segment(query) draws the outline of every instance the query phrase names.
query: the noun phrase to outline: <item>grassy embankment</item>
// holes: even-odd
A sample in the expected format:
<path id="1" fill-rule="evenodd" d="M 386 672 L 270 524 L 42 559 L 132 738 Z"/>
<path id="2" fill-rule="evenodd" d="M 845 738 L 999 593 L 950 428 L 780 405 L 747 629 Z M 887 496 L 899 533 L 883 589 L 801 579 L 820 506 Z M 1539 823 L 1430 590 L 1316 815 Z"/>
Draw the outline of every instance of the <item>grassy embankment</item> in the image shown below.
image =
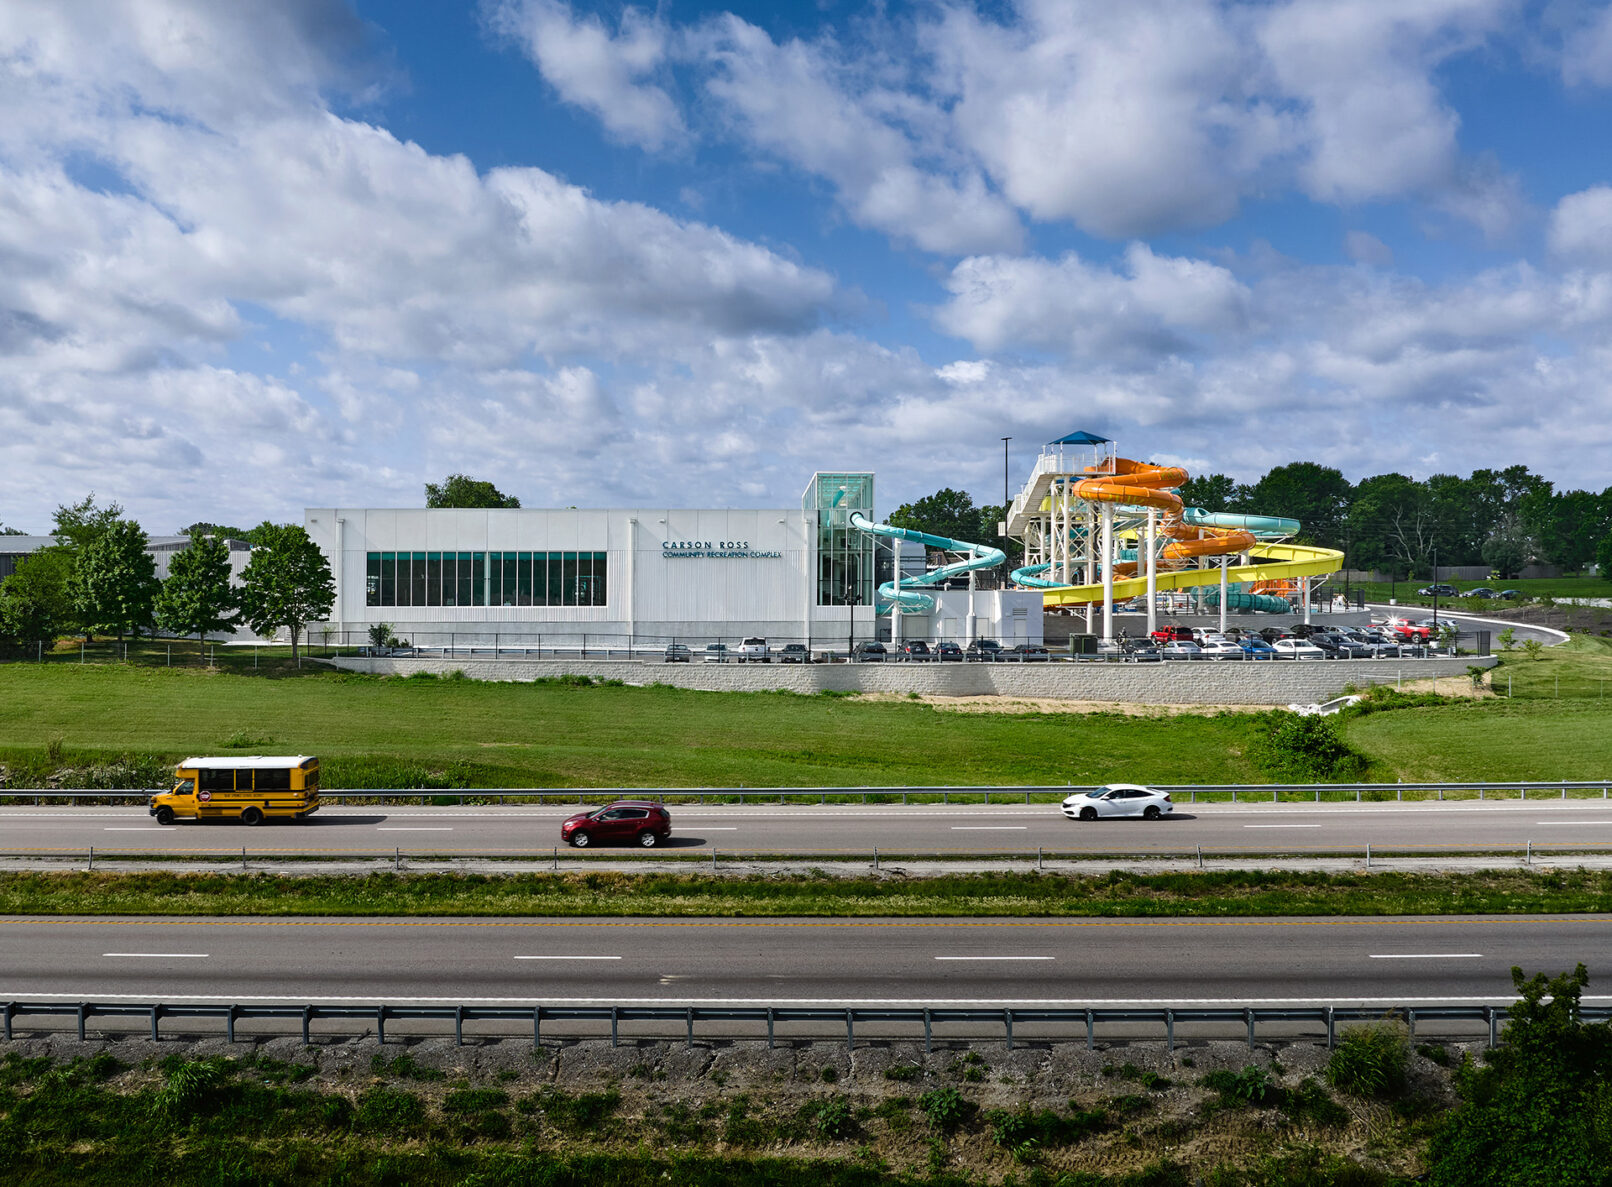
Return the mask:
<path id="1" fill-rule="evenodd" d="M 119 759 L 143 760 L 151 771 L 193 753 L 310 752 L 324 758 L 326 787 L 773 787 L 1095 783 L 1119 778 L 1171 784 L 1264 782 L 1248 745 L 1259 723 L 1251 713 L 1129 715 L 1049 712 L 955 713 L 933 704 L 777 693 L 723 694 L 671 689 L 382 678 L 278 667 L 249 671 L 27 663 L 0 666 L 0 758 L 14 786 L 41 786 L 53 772 Z M 1532 657 L 1509 653 L 1491 682 L 1511 699 L 1445 703 L 1344 719 L 1343 734 L 1370 762 L 1368 778 L 1379 781 L 1601 780 L 1612 770 L 1612 643 L 1587 637 Z"/>
<path id="2" fill-rule="evenodd" d="M 1438 601 L 1441 608 L 1478 613 L 1493 611 L 1501 613 L 1532 601 L 1577 598 L 1612 598 L 1612 582 L 1597 575 L 1540 579 L 1525 579 L 1482 581 L 1441 579 L 1442 583 L 1453 585 L 1459 590 L 1487 587 L 1494 590 L 1517 589 L 1524 597 L 1514 601 L 1440 597 Z M 1433 606 L 1433 597 L 1419 595 L 1416 591 L 1429 585 L 1429 579 L 1410 579 L 1392 583 L 1350 582 L 1350 592 L 1363 591 L 1367 603 L 1387 604 L 1392 597 L 1400 606 Z M 1343 591 L 1342 579 L 1334 577 L 1326 588 Z"/>

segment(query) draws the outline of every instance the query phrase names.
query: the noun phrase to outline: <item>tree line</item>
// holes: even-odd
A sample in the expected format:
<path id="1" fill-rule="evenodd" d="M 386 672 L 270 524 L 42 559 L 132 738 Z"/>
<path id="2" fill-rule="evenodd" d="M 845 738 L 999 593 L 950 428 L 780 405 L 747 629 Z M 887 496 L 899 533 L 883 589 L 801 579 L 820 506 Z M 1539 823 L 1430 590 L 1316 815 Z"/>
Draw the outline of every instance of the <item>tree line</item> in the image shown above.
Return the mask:
<path id="1" fill-rule="evenodd" d="M 301 634 L 307 623 L 328 617 L 336 592 L 327 560 L 302 527 L 266 522 L 248 531 L 202 523 L 190 525 L 190 546 L 172 555 L 167 580 L 158 579 L 146 532 L 114 502 L 99 506 L 92 494 L 76 504 L 58 506 L 54 514 L 54 544 L 19 559 L 15 571 L 0 584 L 0 644 L 14 650 L 78 631 L 88 638 L 106 634 L 120 641 L 160 630 L 197 639 L 244 624 L 267 638 L 283 628 L 290 633 L 293 660 L 298 659 Z M 246 538 L 254 545 L 239 586 L 232 585 L 227 537 Z"/>
<path id="2" fill-rule="evenodd" d="M 1287 517 L 1301 521 L 1300 541 L 1343 551 L 1348 568 L 1383 570 L 1405 577 L 1428 577 L 1434 566 L 1487 565 L 1503 579 L 1515 578 L 1529 563 L 1546 563 L 1579 573 L 1594 561 L 1604 575 L 1612 572 L 1612 486 L 1598 493 L 1578 489 L 1558 491 L 1552 482 L 1519 465 L 1500 470 L 1478 469 L 1466 477 L 1438 473 L 1422 481 L 1392 472 L 1350 483 L 1338 469 L 1312 462 L 1295 462 L 1273 468 L 1256 482 L 1244 484 L 1220 473 L 1191 478 L 1179 491 L 1186 505 L 1214 512 Z M 895 509 L 886 519 L 893 525 L 967 541 L 1001 544 L 996 528 L 1004 509 L 999 505 L 976 506 L 969 494 L 948 487 Z M 1023 548 L 1009 541 L 1009 562 L 1016 565 Z"/>

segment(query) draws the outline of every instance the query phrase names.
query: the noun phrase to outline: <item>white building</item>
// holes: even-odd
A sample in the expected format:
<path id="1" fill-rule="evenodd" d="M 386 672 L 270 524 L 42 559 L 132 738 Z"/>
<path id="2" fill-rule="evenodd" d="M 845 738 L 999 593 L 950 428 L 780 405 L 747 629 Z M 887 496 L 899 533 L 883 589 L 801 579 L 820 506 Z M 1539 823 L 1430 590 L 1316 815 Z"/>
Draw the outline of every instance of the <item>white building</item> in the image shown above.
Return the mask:
<path id="1" fill-rule="evenodd" d="M 304 526 L 331 562 L 338 592 L 330 624 L 333 642 L 362 643 L 372 625 L 385 622 L 397 636 L 421 647 L 477 645 L 651 647 L 678 640 L 695 644 L 759 634 L 775 645 L 792 641 L 843 649 L 850 641 L 889 638 L 890 620 L 875 613 L 877 579 L 889 574 L 890 548 L 846 523 L 852 509 L 872 514 L 873 475 L 818 473 L 804 493 L 801 507 L 771 510 L 648 508 L 622 509 L 307 509 Z M 996 639 L 1040 642 L 1040 598 L 1032 593 L 958 590 L 938 594 L 934 615 L 901 617 L 900 632 L 906 638 Z"/>

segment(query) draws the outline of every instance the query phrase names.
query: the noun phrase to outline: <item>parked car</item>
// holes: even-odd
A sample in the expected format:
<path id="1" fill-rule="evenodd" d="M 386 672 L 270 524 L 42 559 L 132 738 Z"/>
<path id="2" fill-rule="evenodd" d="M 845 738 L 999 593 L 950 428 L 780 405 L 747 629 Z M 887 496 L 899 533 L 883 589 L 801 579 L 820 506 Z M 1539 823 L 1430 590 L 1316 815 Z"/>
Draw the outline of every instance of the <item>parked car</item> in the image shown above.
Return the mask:
<path id="1" fill-rule="evenodd" d="M 663 662 L 670 663 L 678 662 L 687 663 L 691 662 L 692 656 L 691 650 L 686 644 L 674 643 L 667 646 L 663 654 Z"/>
<path id="2" fill-rule="evenodd" d="M 933 649 L 934 657 L 937 661 L 950 662 L 964 662 L 966 657 L 963 650 L 956 642 L 943 641 L 936 644 Z"/>
<path id="3" fill-rule="evenodd" d="M 1159 643 L 1165 643 L 1173 641 L 1193 641 L 1193 628 L 1176 625 L 1168 625 L 1159 628 L 1149 634 L 1152 640 Z"/>
<path id="4" fill-rule="evenodd" d="M 596 843 L 623 842 L 650 848 L 667 839 L 671 832 L 670 817 L 664 805 L 650 801 L 616 801 L 594 811 L 575 814 L 562 823 L 560 833 L 562 841 L 578 848 L 584 848 Z"/>
<path id="5" fill-rule="evenodd" d="M 1418 596 L 1459 596 L 1459 592 L 1454 586 L 1444 583 L 1436 583 L 1417 589 Z"/>
<path id="6" fill-rule="evenodd" d="M 1044 646 L 1032 644 L 1018 644 L 1009 649 L 1005 654 L 1004 658 L 1016 659 L 1021 662 L 1050 662 L 1050 654 Z"/>
<path id="7" fill-rule="evenodd" d="M 997 641 L 990 639 L 976 639 L 968 644 L 965 654 L 968 660 L 980 662 L 993 662 L 1001 658 L 1002 647 Z"/>
<path id="8" fill-rule="evenodd" d="M 1254 660 L 1265 659 L 1273 659 L 1275 655 L 1272 645 L 1257 635 L 1244 636 L 1239 645 L 1245 658 Z"/>
<path id="9" fill-rule="evenodd" d="M 852 661 L 861 663 L 886 662 L 888 651 L 882 643 L 875 641 L 864 641 L 856 644 L 852 653 Z"/>
<path id="10" fill-rule="evenodd" d="M 899 653 L 902 659 L 911 662 L 929 662 L 935 657 L 925 641 L 914 640 L 902 643 Z"/>
<path id="11" fill-rule="evenodd" d="M 778 661 L 783 664 L 792 663 L 806 664 L 812 662 L 811 654 L 805 644 L 799 643 L 789 643 L 782 646 L 777 653 Z"/>
<path id="12" fill-rule="evenodd" d="M 1497 597 L 1496 591 L 1488 587 L 1477 587 L 1466 591 L 1460 596 L 1468 598 L 1480 598 L 1491 599 Z"/>
<path id="13" fill-rule="evenodd" d="M 703 648 L 702 663 L 729 663 L 732 657 L 727 644 L 723 643 L 710 643 Z"/>
<path id="14" fill-rule="evenodd" d="M 1072 794 L 1062 802 L 1062 811 L 1068 818 L 1091 821 L 1104 817 L 1138 816 L 1150 820 L 1156 820 L 1174 811 L 1170 795 L 1142 785 L 1126 784 L 1110 784 L 1088 792 Z"/>
<path id="15" fill-rule="evenodd" d="M 1229 640 L 1221 639 L 1219 640 L 1207 640 L 1199 645 L 1202 658 L 1214 660 L 1242 660 L 1245 656 L 1239 645 Z"/>
<path id="16" fill-rule="evenodd" d="M 1308 641 L 1318 647 L 1330 658 L 1352 659 L 1368 657 L 1370 653 L 1368 648 L 1364 645 L 1337 633 L 1310 636 Z"/>
<path id="17" fill-rule="evenodd" d="M 1161 658 L 1165 660 L 1195 660 L 1202 657 L 1201 648 L 1195 643 L 1188 640 L 1174 640 L 1164 643 L 1160 649 Z"/>
<path id="18" fill-rule="evenodd" d="M 1507 589 L 1499 591 L 1497 598 L 1508 600 L 1519 600 L 1525 597 L 1522 591 L 1515 589 Z"/>
<path id="19" fill-rule="evenodd" d="M 1275 659 L 1312 660 L 1320 660 L 1325 658 L 1325 653 L 1317 646 L 1307 640 L 1299 639 L 1278 639 L 1272 646 Z"/>
<path id="20" fill-rule="evenodd" d="M 752 662 L 771 663 L 770 649 L 766 639 L 761 637 L 747 637 L 742 640 L 737 652 L 737 658 L 740 663 Z"/>

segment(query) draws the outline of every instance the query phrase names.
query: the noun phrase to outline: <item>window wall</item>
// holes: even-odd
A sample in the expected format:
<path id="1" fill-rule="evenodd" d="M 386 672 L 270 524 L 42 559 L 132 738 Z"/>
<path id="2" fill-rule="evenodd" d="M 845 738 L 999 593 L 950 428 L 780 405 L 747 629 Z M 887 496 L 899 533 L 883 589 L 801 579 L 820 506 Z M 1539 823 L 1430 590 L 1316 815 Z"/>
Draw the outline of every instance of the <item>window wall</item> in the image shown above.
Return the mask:
<path id="1" fill-rule="evenodd" d="M 561 552 L 371 552 L 367 554 L 366 604 L 381 607 L 414 606 L 603 606 L 608 604 L 608 565 L 606 552 L 569 551 Z"/>

